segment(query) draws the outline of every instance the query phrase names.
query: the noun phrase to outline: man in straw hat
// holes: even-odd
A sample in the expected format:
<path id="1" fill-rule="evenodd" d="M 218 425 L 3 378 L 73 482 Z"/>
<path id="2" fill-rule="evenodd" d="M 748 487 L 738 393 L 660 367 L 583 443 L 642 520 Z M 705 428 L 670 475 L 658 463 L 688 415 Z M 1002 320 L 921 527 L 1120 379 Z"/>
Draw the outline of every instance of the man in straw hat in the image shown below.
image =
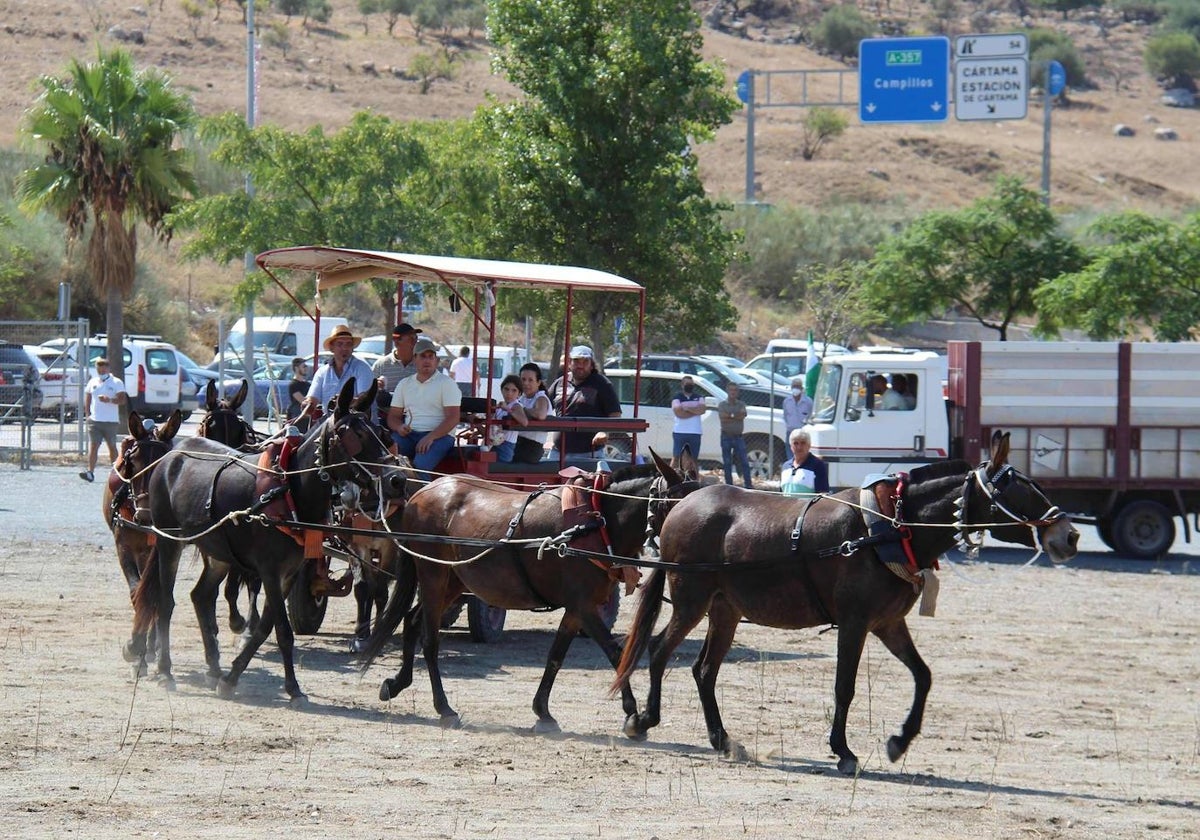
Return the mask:
<path id="1" fill-rule="evenodd" d="M 374 375 L 370 367 L 363 361 L 352 355 L 353 351 L 361 342 L 362 338 L 353 334 L 347 325 L 338 325 L 324 341 L 323 348 L 333 354 L 329 363 L 321 366 L 314 375 L 305 399 L 302 404 L 302 411 L 307 412 L 316 407 L 318 415 L 323 413 L 330 400 L 337 396 L 346 382 L 353 377 L 355 381 L 355 394 L 361 394 L 371 387 Z"/>

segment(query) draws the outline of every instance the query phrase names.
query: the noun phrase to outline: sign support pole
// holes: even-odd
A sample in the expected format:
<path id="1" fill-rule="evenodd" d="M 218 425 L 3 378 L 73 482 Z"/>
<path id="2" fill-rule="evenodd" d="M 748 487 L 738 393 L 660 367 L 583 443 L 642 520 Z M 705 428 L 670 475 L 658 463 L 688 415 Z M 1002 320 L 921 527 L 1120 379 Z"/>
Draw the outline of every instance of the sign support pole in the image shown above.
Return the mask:
<path id="1" fill-rule="evenodd" d="M 1044 99 L 1043 139 L 1041 185 L 1044 203 L 1048 208 L 1050 204 L 1051 117 L 1052 111 L 1052 96 L 1050 90 L 1050 62 L 1047 62 L 1043 87 Z"/>
<path id="2" fill-rule="evenodd" d="M 755 181 L 754 177 L 755 169 L 755 80 L 753 71 L 745 74 L 746 84 L 747 127 L 746 150 L 745 201 L 753 204 L 756 200 Z"/>

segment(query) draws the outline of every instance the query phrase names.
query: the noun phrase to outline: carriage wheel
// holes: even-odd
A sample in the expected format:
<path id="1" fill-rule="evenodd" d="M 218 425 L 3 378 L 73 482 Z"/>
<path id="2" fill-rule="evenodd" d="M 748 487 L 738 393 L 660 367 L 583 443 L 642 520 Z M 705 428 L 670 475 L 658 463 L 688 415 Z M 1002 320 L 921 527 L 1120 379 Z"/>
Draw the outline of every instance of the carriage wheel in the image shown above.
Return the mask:
<path id="1" fill-rule="evenodd" d="M 477 597 L 471 595 L 467 602 L 468 625 L 470 637 L 473 641 L 481 643 L 494 643 L 499 642 L 502 636 L 506 618 L 506 609 L 491 606 Z"/>
<path id="2" fill-rule="evenodd" d="M 313 635 L 319 631 L 324 619 L 328 604 L 328 596 L 314 596 L 310 590 L 316 572 L 316 563 L 307 560 L 301 567 L 287 596 L 287 606 L 289 618 L 294 634 Z"/>
<path id="3" fill-rule="evenodd" d="M 1112 526 L 1113 536 L 1119 552 L 1136 559 L 1158 559 L 1168 552 L 1175 539 L 1175 527 L 1170 511 L 1160 503 L 1147 500 L 1139 500 L 1126 505 L 1117 513 Z"/>

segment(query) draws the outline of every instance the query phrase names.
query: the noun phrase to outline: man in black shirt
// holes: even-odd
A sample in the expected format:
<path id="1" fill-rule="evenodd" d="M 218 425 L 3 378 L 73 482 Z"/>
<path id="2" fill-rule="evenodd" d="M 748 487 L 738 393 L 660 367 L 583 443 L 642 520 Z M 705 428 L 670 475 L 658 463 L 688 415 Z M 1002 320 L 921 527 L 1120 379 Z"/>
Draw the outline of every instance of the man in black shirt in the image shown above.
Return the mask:
<path id="1" fill-rule="evenodd" d="M 569 375 L 565 372 L 552 385 L 549 394 L 555 413 L 563 417 L 621 417 L 620 402 L 611 381 L 597 370 L 592 349 L 585 345 L 576 345 L 569 353 Z M 593 431 L 580 432 L 561 432 L 557 444 L 559 450 L 569 455 L 581 455 L 590 457 L 594 455 L 592 444 Z"/>

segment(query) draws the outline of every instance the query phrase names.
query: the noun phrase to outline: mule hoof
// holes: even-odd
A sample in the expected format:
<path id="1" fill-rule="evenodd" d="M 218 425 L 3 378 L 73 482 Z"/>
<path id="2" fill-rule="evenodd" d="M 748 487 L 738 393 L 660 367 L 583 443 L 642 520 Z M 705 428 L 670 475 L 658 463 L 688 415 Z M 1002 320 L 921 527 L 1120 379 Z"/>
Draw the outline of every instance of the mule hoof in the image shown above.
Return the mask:
<path id="1" fill-rule="evenodd" d="M 647 739 L 648 731 L 639 726 L 638 715 L 634 714 L 627 717 L 623 726 L 623 734 L 628 738 L 635 741 L 643 741 Z"/>
<path id="2" fill-rule="evenodd" d="M 899 736 L 891 736 L 887 742 L 887 754 L 890 761 L 894 763 L 902 757 L 907 749 L 907 745 L 903 744 Z"/>
<path id="3" fill-rule="evenodd" d="M 220 699 L 229 700 L 234 697 L 236 686 L 222 678 L 216 682 L 216 691 L 217 695 Z"/>
<path id="4" fill-rule="evenodd" d="M 556 720 L 551 717 L 540 719 L 536 722 L 533 728 L 535 734 L 557 734 L 562 731 Z"/>
<path id="5" fill-rule="evenodd" d="M 462 729 L 462 722 L 460 716 L 456 713 L 453 713 L 440 716 L 440 724 L 443 729 Z"/>
<path id="6" fill-rule="evenodd" d="M 289 706 L 294 709 L 302 709 L 307 707 L 308 703 L 308 697 L 302 692 L 300 692 L 290 697 L 289 702 Z"/>
<path id="7" fill-rule="evenodd" d="M 349 641 L 349 652 L 353 654 L 359 654 L 365 651 L 367 647 L 367 639 L 355 637 Z"/>
<path id="8" fill-rule="evenodd" d="M 172 674 L 163 674 L 159 673 L 158 680 L 164 689 L 169 692 L 173 692 L 176 691 L 176 684 Z"/>
<path id="9" fill-rule="evenodd" d="M 384 702 L 387 702 L 394 698 L 400 692 L 396 685 L 396 681 L 390 678 L 384 680 L 381 684 L 379 692 L 379 699 Z"/>
<path id="10" fill-rule="evenodd" d="M 205 682 L 206 688 L 213 690 L 217 688 L 220 675 L 209 673 L 205 675 Z"/>
<path id="11" fill-rule="evenodd" d="M 122 646 L 122 656 L 125 662 L 130 663 L 139 662 L 142 658 L 142 653 L 136 650 L 134 646 L 129 641 Z"/>
<path id="12" fill-rule="evenodd" d="M 752 759 L 749 753 L 743 744 L 737 741 L 730 740 L 725 751 L 725 756 L 732 761 L 744 763 L 750 763 Z"/>
<path id="13" fill-rule="evenodd" d="M 856 776 L 858 773 L 858 761 L 856 757 L 848 757 L 840 758 L 838 762 L 838 771 L 844 775 L 849 776 Z"/>
<path id="14" fill-rule="evenodd" d="M 142 661 L 135 661 L 131 669 L 132 678 L 136 681 L 147 676 L 148 672 L 148 668 L 146 662 Z"/>

